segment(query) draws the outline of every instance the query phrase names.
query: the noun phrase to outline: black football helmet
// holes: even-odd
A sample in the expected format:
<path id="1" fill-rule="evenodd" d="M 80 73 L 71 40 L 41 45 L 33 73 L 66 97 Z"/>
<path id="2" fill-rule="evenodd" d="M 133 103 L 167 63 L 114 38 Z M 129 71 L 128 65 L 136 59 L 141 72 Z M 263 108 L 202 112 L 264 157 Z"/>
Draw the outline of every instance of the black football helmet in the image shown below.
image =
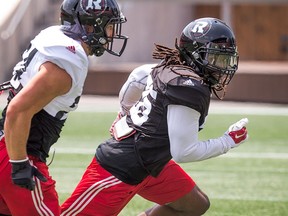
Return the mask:
<path id="1" fill-rule="evenodd" d="M 127 21 L 125 17 L 120 10 L 118 5 L 115 0 L 64 0 L 61 6 L 61 13 L 60 17 L 62 26 L 62 30 L 69 36 L 76 39 L 80 39 L 90 47 L 91 53 L 97 56 L 101 56 L 106 51 L 111 54 L 117 56 L 121 56 L 126 46 L 127 40 L 129 38 L 121 34 L 122 28 L 122 23 L 125 23 Z M 107 35 L 106 28 L 108 26 L 113 26 L 113 36 Z M 117 45 L 119 51 L 113 51 L 113 44 L 116 39 L 121 43 Z M 85 26 L 93 26 L 93 32 L 88 32 Z"/>
<path id="2" fill-rule="evenodd" d="M 181 34 L 179 46 L 176 45 L 180 52 L 180 57 L 184 64 L 195 68 L 197 74 L 202 77 L 204 81 L 211 86 L 213 90 L 220 91 L 224 89 L 229 83 L 238 68 L 238 58 L 239 60 L 237 49 L 234 33 L 230 27 L 219 19 L 207 17 L 209 18 L 201 18 L 191 22 L 184 29 Z"/>

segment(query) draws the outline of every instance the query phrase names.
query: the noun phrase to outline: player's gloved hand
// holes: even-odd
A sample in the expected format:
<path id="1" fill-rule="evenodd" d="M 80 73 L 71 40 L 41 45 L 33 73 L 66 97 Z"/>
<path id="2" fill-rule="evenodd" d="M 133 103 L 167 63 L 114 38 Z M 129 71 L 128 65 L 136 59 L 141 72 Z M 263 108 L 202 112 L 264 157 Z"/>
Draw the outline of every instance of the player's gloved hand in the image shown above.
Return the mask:
<path id="1" fill-rule="evenodd" d="M 238 146 L 242 143 L 248 139 L 248 132 L 246 128 L 247 123 L 248 125 L 248 119 L 246 118 L 244 118 L 230 126 L 227 132 L 225 133 L 227 134 L 233 139 L 234 143 L 234 145 L 230 146 L 233 148 Z"/>
<path id="2" fill-rule="evenodd" d="M 20 161 L 10 160 L 10 162 L 12 166 L 12 179 L 13 183 L 23 188 L 29 189 L 30 190 L 34 190 L 35 186 L 35 183 L 33 179 L 33 176 L 37 177 L 40 180 L 44 182 L 48 181 L 47 180 L 43 175 L 41 172 L 39 172 L 37 168 L 31 165 L 28 159 L 28 158 Z"/>
<path id="3" fill-rule="evenodd" d="M 117 115 L 115 120 L 113 122 L 109 130 L 111 136 L 114 136 L 114 125 L 125 115 L 121 113 L 123 112 L 119 111 Z"/>

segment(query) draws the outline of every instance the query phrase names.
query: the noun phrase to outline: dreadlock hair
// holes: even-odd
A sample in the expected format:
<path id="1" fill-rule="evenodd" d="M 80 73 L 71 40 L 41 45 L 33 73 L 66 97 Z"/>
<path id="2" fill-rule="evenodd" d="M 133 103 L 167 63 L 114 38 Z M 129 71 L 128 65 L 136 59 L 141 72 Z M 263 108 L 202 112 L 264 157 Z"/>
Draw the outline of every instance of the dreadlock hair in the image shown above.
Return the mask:
<path id="1" fill-rule="evenodd" d="M 183 64 L 180 59 L 180 55 L 179 50 L 166 47 L 161 45 L 155 44 L 155 49 L 152 55 L 153 58 L 155 59 L 159 59 L 164 60 L 159 64 L 160 66 L 179 65 L 183 65 Z"/>
<path id="2" fill-rule="evenodd" d="M 153 44 L 155 45 L 155 49 L 152 54 L 153 59 L 158 59 L 162 60 L 158 65 L 153 68 L 157 68 L 164 67 L 169 67 L 171 71 L 182 76 L 191 77 L 198 80 L 202 80 L 202 78 L 194 72 L 194 70 L 191 66 L 185 65 L 185 61 L 181 61 L 179 48 L 177 50 L 177 38 L 175 42 L 175 48 L 174 49 L 163 46 L 158 44 Z"/>
<path id="3" fill-rule="evenodd" d="M 191 77 L 197 80 L 201 80 L 205 82 L 203 77 L 200 77 L 196 72 L 195 74 L 195 69 L 192 64 L 191 66 L 186 65 L 186 61 L 181 61 L 179 47 L 178 49 L 177 40 L 176 38 L 175 45 L 176 49 L 169 48 L 161 45 L 155 44 L 155 49 L 152 55 L 153 59 L 161 59 L 162 61 L 156 66 L 153 68 L 168 67 L 169 67 L 171 71 L 182 76 L 189 77 Z M 217 98 L 221 100 L 223 99 L 226 93 L 226 87 L 222 88 L 218 88 L 217 86 L 211 86 L 210 84 L 210 87 Z M 222 96 L 219 96 L 218 91 L 222 91 Z"/>

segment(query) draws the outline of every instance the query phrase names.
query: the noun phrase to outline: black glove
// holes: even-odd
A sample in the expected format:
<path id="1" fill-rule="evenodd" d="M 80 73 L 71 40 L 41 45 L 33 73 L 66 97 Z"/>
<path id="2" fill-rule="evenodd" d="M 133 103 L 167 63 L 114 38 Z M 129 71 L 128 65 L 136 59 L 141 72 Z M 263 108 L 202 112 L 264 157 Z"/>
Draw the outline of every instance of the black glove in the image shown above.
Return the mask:
<path id="1" fill-rule="evenodd" d="M 28 159 L 27 160 L 19 162 L 17 161 L 10 161 L 10 162 L 12 166 L 12 179 L 13 183 L 19 186 L 30 190 L 34 190 L 35 186 L 35 183 L 33 179 L 32 180 L 33 176 L 35 176 L 40 180 L 44 182 L 48 181 L 47 180 L 43 175 L 44 174 L 40 173 L 36 167 L 32 166 L 31 165 Z"/>

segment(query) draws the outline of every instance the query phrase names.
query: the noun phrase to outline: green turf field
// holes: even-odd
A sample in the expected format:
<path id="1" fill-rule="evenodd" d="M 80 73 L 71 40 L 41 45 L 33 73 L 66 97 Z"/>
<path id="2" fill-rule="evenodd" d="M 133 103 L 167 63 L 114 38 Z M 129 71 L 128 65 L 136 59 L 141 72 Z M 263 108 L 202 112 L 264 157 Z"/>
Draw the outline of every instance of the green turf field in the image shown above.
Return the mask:
<path id="1" fill-rule="evenodd" d="M 183 168 L 191 175 L 201 189 L 209 196 L 211 203 L 211 207 L 205 215 L 210 216 L 288 216 L 288 116 L 277 116 L 247 115 L 250 121 L 248 126 L 249 136 L 249 141 L 237 148 L 232 150 L 223 156 L 200 162 L 183 164 Z M 95 113 L 73 112 L 67 121 L 60 139 L 55 146 L 55 157 L 53 162 L 50 166 L 50 173 L 56 181 L 61 203 L 67 198 L 79 180 L 83 172 L 93 156 L 96 146 L 102 141 L 109 137 L 108 130 L 117 113 Z M 222 135 L 232 122 L 233 123 L 246 116 L 241 115 L 222 115 L 210 114 L 207 120 L 205 128 L 200 134 L 201 139 L 214 138 Z M 145 209 L 152 206 L 154 204 L 144 200 L 137 195 L 126 207 L 119 216 L 133 216 Z"/>

